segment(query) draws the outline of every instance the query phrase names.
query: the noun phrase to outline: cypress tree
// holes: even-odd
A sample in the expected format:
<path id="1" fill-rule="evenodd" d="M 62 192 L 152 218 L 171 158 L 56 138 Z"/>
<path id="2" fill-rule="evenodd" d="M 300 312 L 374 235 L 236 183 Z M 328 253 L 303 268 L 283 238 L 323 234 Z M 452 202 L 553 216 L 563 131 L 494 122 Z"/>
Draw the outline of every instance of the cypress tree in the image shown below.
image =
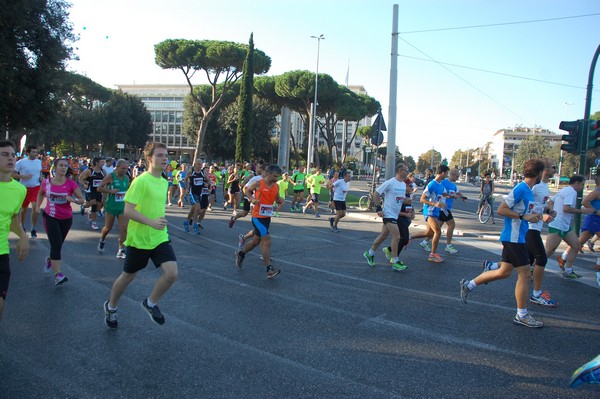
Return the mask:
<path id="1" fill-rule="evenodd" d="M 236 134 L 236 147 L 235 156 L 237 162 L 248 161 L 251 155 L 250 137 L 252 129 L 253 119 L 253 86 L 254 68 L 253 64 L 254 50 L 253 33 L 251 33 L 247 55 L 243 65 L 243 73 L 238 100 L 238 122 Z"/>

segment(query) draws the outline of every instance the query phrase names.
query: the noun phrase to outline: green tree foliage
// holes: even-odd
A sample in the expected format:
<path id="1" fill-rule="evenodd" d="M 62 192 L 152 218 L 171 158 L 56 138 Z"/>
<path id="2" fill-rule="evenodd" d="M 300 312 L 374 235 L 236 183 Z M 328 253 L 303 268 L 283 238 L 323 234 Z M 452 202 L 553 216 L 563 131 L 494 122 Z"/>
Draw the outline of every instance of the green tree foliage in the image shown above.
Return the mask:
<path id="1" fill-rule="evenodd" d="M 550 146 L 547 140 L 540 136 L 534 135 L 530 135 L 524 140 L 522 142 L 516 152 L 514 163 L 516 172 L 520 174 L 522 173 L 522 166 L 526 160 L 536 158 L 544 158 L 548 156 L 550 150 Z"/>
<path id="2" fill-rule="evenodd" d="M 248 160 L 251 152 L 250 143 L 250 135 L 252 130 L 253 114 L 252 115 L 253 107 L 252 101 L 254 88 L 253 58 L 254 50 L 253 34 L 251 34 L 249 41 L 248 49 L 246 59 L 243 68 L 243 76 L 240 88 L 240 94 L 238 98 L 238 119 L 236 137 L 236 148 L 235 157 L 236 161 L 241 161 Z"/>
<path id="3" fill-rule="evenodd" d="M 119 91 L 113 91 L 102 86 L 83 76 L 68 72 L 63 72 L 57 80 L 57 89 L 56 96 L 57 108 L 50 119 L 38 128 L 30 130 L 28 141 L 47 149 L 59 146 L 69 154 L 79 154 L 99 151 L 100 146 L 105 152 L 113 153 L 117 143 L 122 143 L 134 148 L 140 148 L 147 140 L 152 128 L 150 115 L 139 98 Z"/>
<path id="4" fill-rule="evenodd" d="M 128 147 L 133 148 L 138 148 L 148 141 L 148 137 L 152 130 L 152 122 L 151 117 L 140 98 L 136 96 L 125 93 L 119 90 L 112 93 L 109 101 L 103 107 L 99 108 L 101 122 L 98 127 L 98 132 L 93 136 L 100 143 L 107 153 L 112 153 L 118 143 L 124 144 Z"/>
<path id="5" fill-rule="evenodd" d="M 217 109 L 222 106 L 226 95 L 233 88 L 233 84 L 242 76 L 243 66 L 248 50 L 247 45 L 224 41 L 201 40 L 169 39 L 155 45 L 155 61 L 158 66 L 164 69 L 176 69 L 182 71 L 190 90 L 190 96 L 197 106 L 202 116 L 199 123 L 196 139 L 196 147 L 194 158 L 196 158 L 202 153 L 205 133 L 211 118 Z M 208 80 L 211 89 L 210 98 L 197 96 L 191 80 L 195 72 L 203 71 Z M 254 74 L 264 74 L 270 69 L 271 59 L 262 51 L 254 49 Z M 217 90 L 220 82 L 221 90 Z"/>
<path id="6" fill-rule="evenodd" d="M 209 123 L 206 134 L 205 149 L 211 161 L 234 159 L 236 150 L 235 142 L 239 109 L 239 101 L 229 101 L 228 105 L 219 109 Z M 253 128 L 249 135 L 250 139 L 249 145 L 250 151 L 249 159 L 253 157 L 270 160 L 273 152 L 271 140 L 271 134 L 276 124 L 276 117 L 280 110 L 268 101 L 255 96 L 253 100 Z M 196 131 L 200 120 L 198 112 L 195 118 L 190 118 L 188 110 L 193 106 L 193 101 L 184 101 L 184 122 L 188 131 Z"/>
<path id="7" fill-rule="evenodd" d="M 72 44 L 75 38 L 72 32 L 72 26 L 68 19 L 69 2 L 61 0 L 22 0 L 16 1 L 0 0 L 0 122 L 5 131 L 10 131 L 12 139 L 18 139 L 20 129 L 37 127 L 53 118 L 57 105 L 56 99 L 57 81 L 65 67 L 65 62 L 72 58 Z"/>
<path id="8" fill-rule="evenodd" d="M 441 153 L 434 149 L 432 149 L 420 155 L 417 161 L 416 168 L 417 173 L 425 173 L 426 169 L 433 167 L 435 171 L 435 169 L 440 163 L 442 159 Z"/>

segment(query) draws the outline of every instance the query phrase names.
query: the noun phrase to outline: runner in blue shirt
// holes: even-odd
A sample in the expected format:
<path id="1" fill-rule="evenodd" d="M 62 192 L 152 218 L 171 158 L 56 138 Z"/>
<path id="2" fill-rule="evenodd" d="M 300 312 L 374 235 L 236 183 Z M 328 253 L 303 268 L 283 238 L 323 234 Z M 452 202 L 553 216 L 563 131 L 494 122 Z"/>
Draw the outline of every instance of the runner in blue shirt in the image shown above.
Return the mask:
<path id="1" fill-rule="evenodd" d="M 524 180 L 515 187 L 498 208 L 497 214 L 504 217 L 504 227 L 500 237 L 503 247 L 501 264 L 499 269 L 484 272 L 471 281 L 464 279 L 460 281 L 460 294 L 462 301 L 466 303 L 467 296 L 476 286 L 497 280 L 508 278 L 512 273 L 513 269 L 516 269 L 518 276 L 515 289 L 515 294 L 517 305 L 517 313 L 513 319 L 513 323 L 535 328 L 543 327 L 543 323 L 534 319 L 527 310 L 531 272 L 529 266 L 530 262 L 528 250 L 525 239 L 529 226 L 529 222 L 535 223 L 541 220 L 543 215 L 533 211 L 534 205 L 534 196 L 532 190 L 535 184 L 539 183 L 545 167 L 544 161 L 537 159 L 530 159 L 524 163 L 523 170 Z"/>
<path id="2" fill-rule="evenodd" d="M 444 261 L 437 252 L 437 248 L 441 234 L 441 229 L 440 212 L 446 208 L 446 202 L 447 192 L 442 183 L 443 180 L 448 176 L 449 168 L 447 165 L 439 165 L 437 169 L 437 174 L 435 178 L 429 182 L 424 190 L 420 200 L 423 204 L 423 214 L 427 223 L 427 228 L 425 232 L 412 235 L 413 239 L 417 238 L 432 237 L 431 247 L 426 240 L 420 243 L 421 247 L 426 250 L 430 250 L 428 261 L 439 263 Z"/>

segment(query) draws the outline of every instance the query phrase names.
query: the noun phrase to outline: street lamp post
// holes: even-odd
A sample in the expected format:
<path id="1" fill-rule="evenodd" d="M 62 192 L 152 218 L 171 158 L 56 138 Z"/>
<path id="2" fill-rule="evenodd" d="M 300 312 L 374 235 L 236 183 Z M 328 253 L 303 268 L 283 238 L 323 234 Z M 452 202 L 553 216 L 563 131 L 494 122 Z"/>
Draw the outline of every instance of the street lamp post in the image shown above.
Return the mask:
<path id="1" fill-rule="evenodd" d="M 318 46 L 317 47 L 317 58 L 314 91 L 314 101 L 312 105 L 311 116 L 309 130 L 308 144 L 307 155 L 307 164 L 306 168 L 308 173 L 310 173 L 311 164 L 314 158 L 314 140 L 316 140 L 316 112 L 317 104 L 318 82 L 319 57 L 320 49 L 320 41 L 326 37 L 322 34 L 318 36 L 311 36 L 311 38 L 317 39 Z"/>

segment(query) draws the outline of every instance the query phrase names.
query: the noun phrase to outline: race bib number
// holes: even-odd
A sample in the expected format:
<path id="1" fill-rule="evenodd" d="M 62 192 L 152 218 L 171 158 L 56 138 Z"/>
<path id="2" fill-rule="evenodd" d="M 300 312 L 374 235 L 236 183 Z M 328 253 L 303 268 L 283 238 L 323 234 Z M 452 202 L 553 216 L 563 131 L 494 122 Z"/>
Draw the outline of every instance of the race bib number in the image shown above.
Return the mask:
<path id="1" fill-rule="evenodd" d="M 202 186 L 204 182 L 203 179 L 204 178 L 194 178 L 193 180 L 193 184 L 196 186 Z"/>
<path id="2" fill-rule="evenodd" d="M 116 193 L 115 194 L 115 202 L 123 202 L 126 192 L 118 192 Z"/>
<path id="3" fill-rule="evenodd" d="M 302 185 L 304 182 L 304 180 L 299 180 L 295 183 L 298 185 Z"/>
<path id="4" fill-rule="evenodd" d="M 402 203 L 404 201 L 405 197 L 399 196 L 397 196 L 396 199 L 396 203 Z"/>
<path id="5" fill-rule="evenodd" d="M 259 210 L 259 215 L 267 217 L 271 217 L 273 213 L 273 205 L 269 205 L 261 204 Z"/>
<path id="6" fill-rule="evenodd" d="M 67 194 L 65 193 L 49 193 L 48 197 L 48 201 L 53 204 L 58 205 L 67 203 Z"/>
<path id="7" fill-rule="evenodd" d="M 94 188 L 98 188 L 100 185 L 102 181 L 103 180 L 98 180 L 94 179 L 93 181 L 92 179 L 92 187 Z"/>
<path id="8" fill-rule="evenodd" d="M 538 214 L 542 214 L 545 206 L 544 205 L 543 203 L 534 202 L 530 202 L 527 209 L 525 213 L 527 214 L 531 214 L 533 212 Z"/>
<path id="9" fill-rule="evenodd" d="M 411 206 L 406 206 L 405 208 L 405 212 L 408 213 L 410 213 L 413 209 L 413 207 Z"/>
<path id="10" fill-rule="evenodd" d="M 202 191 L 202 195 L 208 195 L 210 194 L 210 190 L 207 188 L 203 188 Z"/>

